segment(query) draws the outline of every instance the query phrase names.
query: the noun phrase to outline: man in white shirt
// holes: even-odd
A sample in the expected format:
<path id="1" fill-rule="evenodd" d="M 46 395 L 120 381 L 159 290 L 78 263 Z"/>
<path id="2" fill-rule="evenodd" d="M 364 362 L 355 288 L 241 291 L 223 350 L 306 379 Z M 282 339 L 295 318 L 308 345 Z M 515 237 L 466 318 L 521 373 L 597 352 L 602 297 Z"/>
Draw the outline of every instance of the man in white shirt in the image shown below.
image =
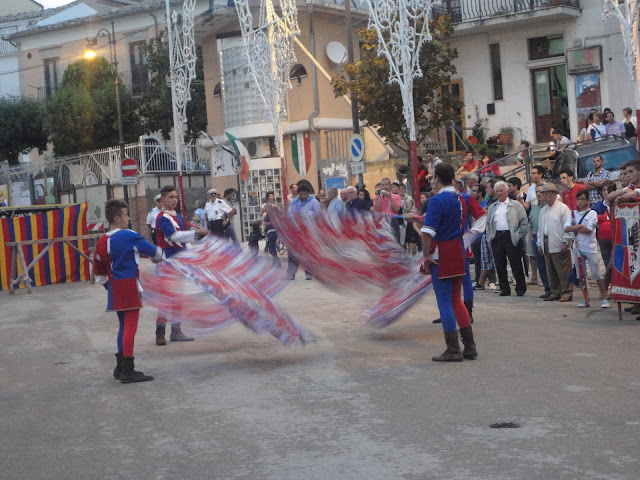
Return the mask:
<path id="1" fill-rule="evenodd" d="M 572 301 L 573 285 L 569 280 L 572 268 L 571 254 L 569 246 L 572 239 L 572 234 L 565 232 L 565 228 L 571 225 L 571 212 L 565 204 L 558 200 L 559 189 L 554 183 L 546 183 L 542 188 L 540 198 L 542 207 L 539 214 L 538 227 L 537 247 L 540 254 L 544 255 L 551 294 L 543 301 L 556 301 L 567 302 Z"/>
<path id="2" fill-rule="evenodd" d="M 160 194 L 155 196 L 154 200 L 155 204 L 154 208 L 149 212 L 146 218 L 146 223 L 149 229 L 150 235 L 154 245 L 157 245 L 156 235 L 155 231 L 156 219 L 161 210 L 162 206 L 162 198 Z"/>
<path id="3" fill-rule="evenodd" d="M 507 259 L 508 259 L 516 284 L 516 292 L 518 296 L 523 296 L 526 291 L 526 280 L 523 267 L 521 247 L 528 231 L 528 221 L 525 209 L 520 203 L 508 197 L 508 185 L 502 181 L 498 181 L 494 188 L 498 201 L 490 205 L 487 213 L 486 232 L 490 242 L 496 269 L 499 278 L 500 296 L 507 296 L 511 295 L 507 271 Z"/>
<path id="4" fill-rule="evenodd" d="M 218 197 L 218 191 L 215 189 L 209 189 L 208 194 L 210 199 L 205 206 L 205 217 L 207 226 L 212 233 L 219 236 L 225 236 L 225 230 L 228 223 L 227 215 L 233 211 L 235 214 L 235 209 L 232 208 L 225 202 Z"/>

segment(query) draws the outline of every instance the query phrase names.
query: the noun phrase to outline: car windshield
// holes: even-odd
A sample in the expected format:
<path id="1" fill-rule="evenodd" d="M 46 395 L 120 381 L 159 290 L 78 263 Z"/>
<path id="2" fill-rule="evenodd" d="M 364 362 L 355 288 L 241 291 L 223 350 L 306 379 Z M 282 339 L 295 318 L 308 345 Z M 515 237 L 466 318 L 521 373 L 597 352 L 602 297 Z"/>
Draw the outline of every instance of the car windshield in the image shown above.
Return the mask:
<path id="1" fill-rule="evenodd" d="M 619 170 L 621 164 L 633 159 L 638 158 L 638 153 L 633 147 L 628 147 L 607 151 L 603 151 L 598 154 L 602 156 L 604 164 L 603 167 L 607 170 Z M 590 171 L 593 171 L 593 158 L 596 154 L 594 154 L 582 157 L 580 157 L 578 164 L 578 178 L 585 178 Z"/>
<path id="2" fill-rule="evenodd" d="M 567 169 L 571 170 L 572 172 L 575 171 L 575 154 L 571 152 L 567 151 L 561 153 L 556 161 L 553 166 L 553 170 L 552 178 L 558 178 L 561 172 Z"/>

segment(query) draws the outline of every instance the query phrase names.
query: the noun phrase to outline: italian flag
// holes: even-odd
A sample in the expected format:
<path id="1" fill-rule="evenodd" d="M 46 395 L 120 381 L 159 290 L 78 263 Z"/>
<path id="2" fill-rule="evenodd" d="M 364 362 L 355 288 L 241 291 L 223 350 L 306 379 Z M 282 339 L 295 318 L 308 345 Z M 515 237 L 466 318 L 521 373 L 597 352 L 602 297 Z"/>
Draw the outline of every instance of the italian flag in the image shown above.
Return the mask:
<path id="1" fill-rule="evenodd" d="M 310 135 L 308 131 L 297 134 L 291 134 L 292 157 L 294 165 L 300 176 L 304 178 L 310 167 L 311 161 L 311 154 Z"/>
<path id="2" fill-rule="evenodd" d="M 249 169 L 249 164 L 250 156 L 246 148 L 236 137 L 229 133 L 225 132 L 226 135 L 230 141 L 236 153 L 241 159 L 241 178 L 244 183 L 248 175 Z"/>

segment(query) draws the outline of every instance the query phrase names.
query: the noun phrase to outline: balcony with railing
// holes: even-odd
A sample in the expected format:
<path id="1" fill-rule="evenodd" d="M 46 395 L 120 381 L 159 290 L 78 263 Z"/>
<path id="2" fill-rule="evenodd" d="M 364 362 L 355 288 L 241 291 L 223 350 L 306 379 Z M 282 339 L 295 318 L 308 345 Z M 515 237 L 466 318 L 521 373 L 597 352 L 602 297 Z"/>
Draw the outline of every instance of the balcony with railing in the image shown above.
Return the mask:
<path id="1" fill-rule="evenodd" d="M 456 31 L 460 31 L 469 28 L 475 28 L 479 25 L 496 25 L 506 22 L 530 21 L 537 19 L 547 19 L 552 17 L 556 20 L 580 16 L 580 0 L 442 0 L 441 4 L 433 7 L 434 18 L 444 15 L 449 15 Z"/>
<path id="2" fill-rule="evenodd" d="M 130 71 L 119 71 L 118 75 L 122 84 L 126 85 L 131 91 L 134 97 L 142 96 L 148 87 L 150 82 L 149 71 L 146 65 L 134 65 Z"/>

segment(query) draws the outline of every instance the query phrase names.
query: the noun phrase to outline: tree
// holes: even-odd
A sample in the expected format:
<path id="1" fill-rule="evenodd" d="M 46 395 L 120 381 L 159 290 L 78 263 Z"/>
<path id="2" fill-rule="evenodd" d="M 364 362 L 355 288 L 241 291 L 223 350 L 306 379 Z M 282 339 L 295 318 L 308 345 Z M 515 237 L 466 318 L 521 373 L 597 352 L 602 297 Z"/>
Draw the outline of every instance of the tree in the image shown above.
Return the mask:
<path id="1" fill-rule="evenodd" d="M 378 38 L 375 30 L 362 29 L 359 33 L 362 44 L 362 57 L 359 61 L 345 66 L 345 73 L 334 78 L 332 83 L 336 96 L 348 94 L 358 102 L 359 118 L 378 129 L 379 133 L 390 143 L 408 153 L 409 149 L 409 134 L 403 114 L 403 106 L 400 88 L 397 84 L 389 84 L 389 65 L 386 59 L 377 55 Z M 452 29 L 448 16 L 442 16 L 432 21 L 431 29 L 434 40 L 422 46 L 420 54 L 420 65 L 423 76 L 415 79 L 413 91 L 417 142 L 419 145 L 433 130 L 459 118 L 458 110 L 464 105 L 460 100 L 447 94 L 446 88 L 456 70 L 453 62 L 458 56 L 456 49 L 441 41 L 451 35 Z"/>
<path id="2" fill-rule="evenodd" d="M 44 120 L 46 113 L 43 102 L 24 98 L 15 101 L 8 99 L 0 99 L 0 161 L 7 160 L 11 167 L 19 164 L 19 154 L 26 153 L 36 147 L 41 154 L 46 148 L 48 137 L 44 125 Z"/>
<path id="3" fill-rule="evenodd" d="M 91 60 L 81 59 L 71 64 L 66 70 L 59 88 L 47 103 L 48 118 L 47 122 L 54 147 L 54 153 L 58 156 L 69 155 L 118 145 L 119 141 L 114 75 L 107 60 L 103 58 L 96 58 Z M 126 85 L 120 83 L 119 89 L 122 111 L 124 136 L 126 142 L 135 142 L 143 131 L 141 126 L 134 99 Z"/>
<path id="4" fill-rule="evenodd" d="M 171 90 L 169 72 L 170 68 L 168 44 L 165 39 L 167 32 L 163 32 L 157 37 L 148 41 L 145 47 L 145 52 L 147 56 L 147 66 L 151 75 L 150 85 L 144 93 L 140 102 L 139 111 L 144 129 L 147 133 L 160 132 L 164 140 L 169 140 L 173 127 L 173 116 Z M 197 139 L 201 131 L 206 131 L 207 123 L 205 90 L 204 85 L 204 71 L 200 46 L 196 52 L 196 77 L 191 83 L 191 100 L 187 105 L 186 111 L 188 124 L 185 133 L 185 143 L 191 143 Z"/>

